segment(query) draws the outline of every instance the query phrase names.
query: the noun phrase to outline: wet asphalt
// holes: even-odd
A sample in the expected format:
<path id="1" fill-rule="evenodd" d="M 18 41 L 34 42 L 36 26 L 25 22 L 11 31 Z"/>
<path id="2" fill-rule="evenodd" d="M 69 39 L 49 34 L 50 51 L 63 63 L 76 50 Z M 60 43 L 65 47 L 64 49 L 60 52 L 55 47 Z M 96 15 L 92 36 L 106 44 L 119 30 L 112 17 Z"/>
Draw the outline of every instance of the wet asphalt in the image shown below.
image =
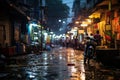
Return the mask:
<path id="1" fill-rule="evenodd" d="M 73 48 L 58 47 L 56 48 L 54 48 L 50 51 L 44 51 L 41 53 L 28 54 L 20 56 L 15 57 L 11 57 L 10 60 L 10 64 L 5 66 L 5 67 L 0 68 L 0 80 L 120 80 L 120 69 L 114 68 L 109 66 L 105 66 L 100 63 L 96 62 L 95 60 L 91 60 L 89 65 L 82 63 L 84 62 L 83 58 L 83 51 L 77 50 L 71 49 Z"/>

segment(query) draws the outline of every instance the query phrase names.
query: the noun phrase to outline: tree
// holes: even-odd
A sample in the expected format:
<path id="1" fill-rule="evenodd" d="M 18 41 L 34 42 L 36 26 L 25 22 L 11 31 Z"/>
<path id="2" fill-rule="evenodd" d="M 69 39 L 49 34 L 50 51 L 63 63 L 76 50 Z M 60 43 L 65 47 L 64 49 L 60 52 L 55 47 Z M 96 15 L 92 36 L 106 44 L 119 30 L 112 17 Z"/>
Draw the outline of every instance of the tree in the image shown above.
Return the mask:
<path id="1" fill-rule="evenodd" d="M 46 9 L 47 23 L 47 24 L 49 27 L 50 28 L 54 31 L 58 31 L 61 26 L 59 25 L 63 24 L 57 21 L 62 20 L 64 19 L 64 20 L 68 17 L 69 13 L 69 7 L 65 4 L 62 3 L 62 0 L 46 0 L 47 9 Z"/>

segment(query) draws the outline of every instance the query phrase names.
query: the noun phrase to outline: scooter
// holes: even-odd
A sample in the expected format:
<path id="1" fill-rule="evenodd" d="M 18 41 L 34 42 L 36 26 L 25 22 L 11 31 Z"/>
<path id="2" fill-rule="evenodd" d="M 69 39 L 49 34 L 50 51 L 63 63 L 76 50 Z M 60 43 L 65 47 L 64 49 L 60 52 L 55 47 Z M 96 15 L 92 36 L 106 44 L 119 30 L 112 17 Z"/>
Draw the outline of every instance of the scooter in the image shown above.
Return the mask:
<path id="1" fill-rule="evenodd" d="M 85 54 L 84 55 L 84 64 L 87 64 L 85 63 L 89 64 L 91 59 L 95 56 L 94 55 L 95 49 L 93 45 L 89 45 L 86 49 L 87 49 Z"/>

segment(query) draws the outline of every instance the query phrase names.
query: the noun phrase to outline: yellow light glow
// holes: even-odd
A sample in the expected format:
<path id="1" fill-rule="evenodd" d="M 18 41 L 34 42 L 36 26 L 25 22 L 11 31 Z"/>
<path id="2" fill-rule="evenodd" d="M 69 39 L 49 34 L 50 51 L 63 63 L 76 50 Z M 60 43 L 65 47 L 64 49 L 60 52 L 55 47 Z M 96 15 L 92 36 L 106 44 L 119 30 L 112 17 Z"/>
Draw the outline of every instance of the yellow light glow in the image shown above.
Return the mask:
<path id="1" fill-rule="evenodd" d="M 82 24 L 85 24 L 87 22 L 83 21 Z"/>
<path id="2" fill-rule="evenodd" d="M 70 36 L 66 34 L 66 37 L 68 37 Z"/>
<path id="3" fill-rule="evenodd" d="M 93 22 L 89 19 L 86 20 L 90 23 Z"/>
<path id="4" fill-rule="evenodd" d="M 79 24 L 79 21 L 76 21 L 75 24 Z"/>
<path id="5" fill-rule="evenodd" d="M 74 27 L 75 30 L 79 29 L 77 28 L 79 27 Z"/>
<path id="6" fill-rule="evenodd" d="M 73 65 L 71 68 L 71 72 L 73 73 L 77 72 L 77 70 Z"/>
<path id="7" fill-rule="evenodd" d="M 90 18 L 100 18 L 100 13 L 96 12 L 97 13 L 93 13 L 93 14 L 88 17 Z"/>
<path id="8" fill-rule="evenodd" d="M 87 24 L 81 24 L 81 26 L 85 27 L 89 25 Z"/>
<path id="9" fill-rule="evenodd" d="M 77 29 L 71 29 L 71 32 L 73 32 L 77 31 Z"/>

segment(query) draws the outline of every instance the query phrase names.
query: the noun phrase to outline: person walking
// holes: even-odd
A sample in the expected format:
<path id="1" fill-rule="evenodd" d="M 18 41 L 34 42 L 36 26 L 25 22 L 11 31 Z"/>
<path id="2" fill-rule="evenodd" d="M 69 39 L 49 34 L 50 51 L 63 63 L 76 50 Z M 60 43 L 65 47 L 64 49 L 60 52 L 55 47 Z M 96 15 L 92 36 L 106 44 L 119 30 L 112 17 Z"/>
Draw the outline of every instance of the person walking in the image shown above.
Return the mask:
<path id="1" fill-rule="evenodd" d="M 78 45 L 78 41 L 77 37 L 74 37 L 73 42 L 74 40 L 73 44 L 74 42 L 74 49 L 77 49 Z"/>
<path id="2" fill-rule="evenodd" d="M 94 34 L 94 38 L 97 44 L 97 46 L 100 46 L 101 44 L 101 40 L 102 38 L 100 34 L 99 35 L 99 30 L 97 30 L 95 36 Z"/>
<path id="3" fill-rule="evenodd" d="M 91 33 L 89 37 L 91 38 L 89 39 L 94 39 L 94 37 L 92 33 Z"/>
<path id="4" fill-rule="evenodd" d="M 69 43 L 69 38 L 67 36 L 66 41 L 66 46 L 68 49 Z"/>

